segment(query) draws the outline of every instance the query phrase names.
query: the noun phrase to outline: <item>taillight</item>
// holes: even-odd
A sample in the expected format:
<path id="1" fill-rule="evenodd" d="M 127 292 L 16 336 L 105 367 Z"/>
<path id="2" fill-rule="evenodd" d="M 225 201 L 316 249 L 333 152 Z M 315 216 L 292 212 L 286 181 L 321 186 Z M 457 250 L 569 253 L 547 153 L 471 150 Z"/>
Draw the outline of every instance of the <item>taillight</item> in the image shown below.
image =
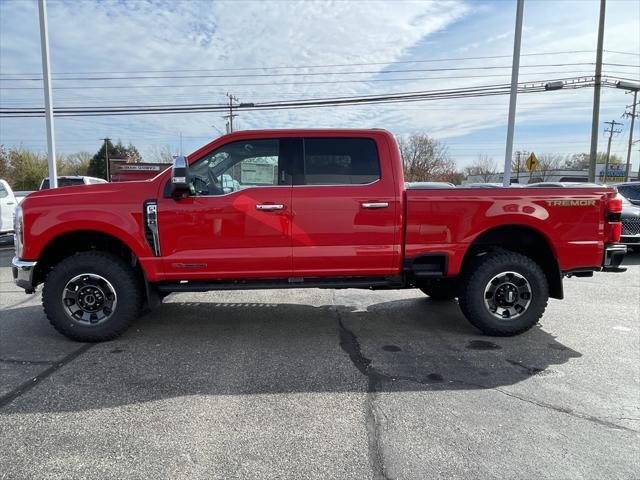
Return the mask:
<path id="1" fill-rule="evenodd" d="M 608 235 L 607 236 L 609 243 L 616 243 L 620 241 L 622 230 L 621 218 L 622 206 L 622 200 L 619 196 L 608 198 L 607 205 L 607 210 L 606 214 Z"/>

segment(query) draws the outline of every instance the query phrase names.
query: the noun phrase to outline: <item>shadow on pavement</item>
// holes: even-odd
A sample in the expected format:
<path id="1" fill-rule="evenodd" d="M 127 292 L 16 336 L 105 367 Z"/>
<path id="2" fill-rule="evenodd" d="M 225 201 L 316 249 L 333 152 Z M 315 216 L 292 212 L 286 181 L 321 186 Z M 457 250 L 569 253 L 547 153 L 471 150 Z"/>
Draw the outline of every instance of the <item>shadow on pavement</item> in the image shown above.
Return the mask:
<path id="1" fill-rule="evenodd" d="M 455 302 L 438 303 L 425 298 L 411 298 L 380 303 L 359 309 L 352 306 L 285 304 L 169 302 L 137 321 L 125 335 L 116 341 L 94 345 L 43 382 L 2 409 L 6 412 L 84 411 L 194 395 L 231 395 L 309 392 L 390 391 L 420 391 L 450 389 L 483 389 L 515 384 L 532 376 L 554 374 L 553 367 L 582 355 L 556 341 L 553 336 L 538 327 L 518 337 L 496 338 L 482 336 L 462 317 Z M 23 307 L 11 311 L 26 317 L 43 316 L 39 307 Z M 59 337 L 51 328 L 50 337 Z M 26 341 L 29 331 L 20 340 Z"/>

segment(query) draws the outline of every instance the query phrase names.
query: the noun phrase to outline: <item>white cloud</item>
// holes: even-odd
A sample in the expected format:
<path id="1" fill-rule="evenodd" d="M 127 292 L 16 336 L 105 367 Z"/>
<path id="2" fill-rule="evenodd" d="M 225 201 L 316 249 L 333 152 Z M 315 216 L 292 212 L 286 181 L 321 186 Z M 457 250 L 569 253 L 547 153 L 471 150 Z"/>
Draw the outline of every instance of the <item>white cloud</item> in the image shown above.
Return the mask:
<path id="1" fill-rule="evenodd" d="M 514 6 L 506 3 L 420 2 L 169 2 L 49 2 L 49 14 L 53 72 L 179 70 L 209 69 L 211 74 L 234 74 L 220 69 L 382 62 L 377 66 L 294 70 L 298 73 L 351 71 L 360 69 L 373 72 L 355 77 L 336 73 L 320 77 L 296 77 L 218 78 L 100 81 L 94 84 L 133 86 L 191 83 L 219 85 L 205 88 L 150 88 L 54 90 L 55 105 L 120 105 L 124 104 L 221 103 L 227 90 L 245 101 L 370 94 L 466 86 L 508 82 L 509 77 L 459 78 L 470 75 L 507 74 L 509 69 L 451 72 L 380 73 L 395 69 L 510 65 L 510 58 L 438 63 L 395 64 L 391 62 L 461 56 L 507 55 L 511 54 Z M 457 145 L 467 139 L 470 145 L 484 131 L 491 132 L 492 147 L 486 151 L 500 155 L 508 99 L 502 96 L 483 99 L 266 112 L 243 112 L 237 123 L 242 128 L 287 127 L 383 127 L 398 133 L 425 131 Z M 70 152 L 81 148 L 94 150 L 104 135 L 136 143 L 143 153 L 151 151 L 154 145 L 175 144 L 183 131 L 186 150 L 192 150 L 218 134 L 211 125 L 224 128 L 219 113 L 180 115 L 57 119 L 56 128 L 60 150 Z M 546 51 L 594 50 L 598 2 L 527 2 L 522 53 Z M 545 137 L 539 130 L 545 125 L 572 125 L 572 136 L 580 132 L 588 143 L 591 90 L 522 95 L 519 101 L 516 141 Z M 41 71 L 36 2 L 4 1 L 0 5 L 0 72 L 37 72 Z M 606 49 L 640 52 L 638 39 L 640 10 L 637 4 L 608 2 Z M 0 119 L 0 142 L 44 147 L 44 121 L 37 119 Z M 592 65 L 565 67 L 522 68 L 523 81 L 590 73 Z M 594 53 L 523 57 L 523 65 L 593 62 Z M 42 105 L 41 91 L 0 90 L 1 105 Z M 288 85 L 284 83 L 312 81 L 375 80 L 390 78 L 430 78 L 416 81 Z M 602 114 L 622 109 L 624 94 L 605 94 Z M 640 57 L 607 54 L 607 63 L 638 63 Z M 57 81 L 54 86 L 81 84 Z M 257 87 L 247 83 L 268 83 Z M 615 67 L 632 73 L 634 69 Z"/>

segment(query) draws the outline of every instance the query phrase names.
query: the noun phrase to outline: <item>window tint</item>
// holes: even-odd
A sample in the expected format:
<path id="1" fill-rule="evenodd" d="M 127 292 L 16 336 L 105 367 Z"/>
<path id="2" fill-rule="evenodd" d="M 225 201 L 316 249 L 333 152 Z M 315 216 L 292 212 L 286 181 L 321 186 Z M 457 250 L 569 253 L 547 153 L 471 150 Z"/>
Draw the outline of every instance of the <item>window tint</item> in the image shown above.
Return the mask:
<path id="1" fill-rule="evenodd" d="M 616 187 L 621 194 L 629 199 L 640 199 L 640 185 L 620 185 Z"/>
<path id="2" fill-rule="evenodd" d="M 380 178 L 380 169 L 377 149 L 375 143 L 372 139 L 360 138 L 311 138 L 304 141 L 304 183 L 308 185 L 328 185 L 365 184 L 373 182 Z"/>
<path id="3" fill-rule="evenodd" d="M 58 187 L 72 186 L 79 185 L 83 185 L 85 181 L 81 178 L 77 179 L 67 178 L 58 178 Z M 43 181 L 41 189 L 49 189 L 50 187 L 48 178 Z"/>
<path id="4" fill-rule="evenodd" d="M 0 198 L 4 198 L 8 196 L 8 192 L 2 183 L 0 183 Z"/>
<path id="5" fill-rule="evenodd" d="M 221 195 L 241 190 L 248 187 L 263 186 L 271 186 L 288 183 L 279 181 L 279 142 L 276 138 L 269 140 L 254 140 L 233 142 L 223 146 L 199 160 L 190 165 L 189 170 L 190 187 L 192 195 Z"/>

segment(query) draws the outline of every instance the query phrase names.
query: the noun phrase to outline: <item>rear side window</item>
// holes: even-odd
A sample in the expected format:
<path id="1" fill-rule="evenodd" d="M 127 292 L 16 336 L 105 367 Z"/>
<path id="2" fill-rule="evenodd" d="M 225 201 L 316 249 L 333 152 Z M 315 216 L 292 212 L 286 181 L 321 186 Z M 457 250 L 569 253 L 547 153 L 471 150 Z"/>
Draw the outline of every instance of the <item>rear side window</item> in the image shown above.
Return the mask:
<path id="1" fill-rule="evenodd" d="M 2 183 L 0 183 L 0 198 L 4 198 L 8 196 L 8 191 L 7 191 Z"/>
<path id="2" fill-rule="evenodd" d="M 366 184 L 374 182 L 380 178 L 380 164 L 376 145 L 374 140 L 366 138 L 309 138 L 304 140 L 304 152 L 303 173 L 304 183 L 308 185 L 335 185 Z"/>

